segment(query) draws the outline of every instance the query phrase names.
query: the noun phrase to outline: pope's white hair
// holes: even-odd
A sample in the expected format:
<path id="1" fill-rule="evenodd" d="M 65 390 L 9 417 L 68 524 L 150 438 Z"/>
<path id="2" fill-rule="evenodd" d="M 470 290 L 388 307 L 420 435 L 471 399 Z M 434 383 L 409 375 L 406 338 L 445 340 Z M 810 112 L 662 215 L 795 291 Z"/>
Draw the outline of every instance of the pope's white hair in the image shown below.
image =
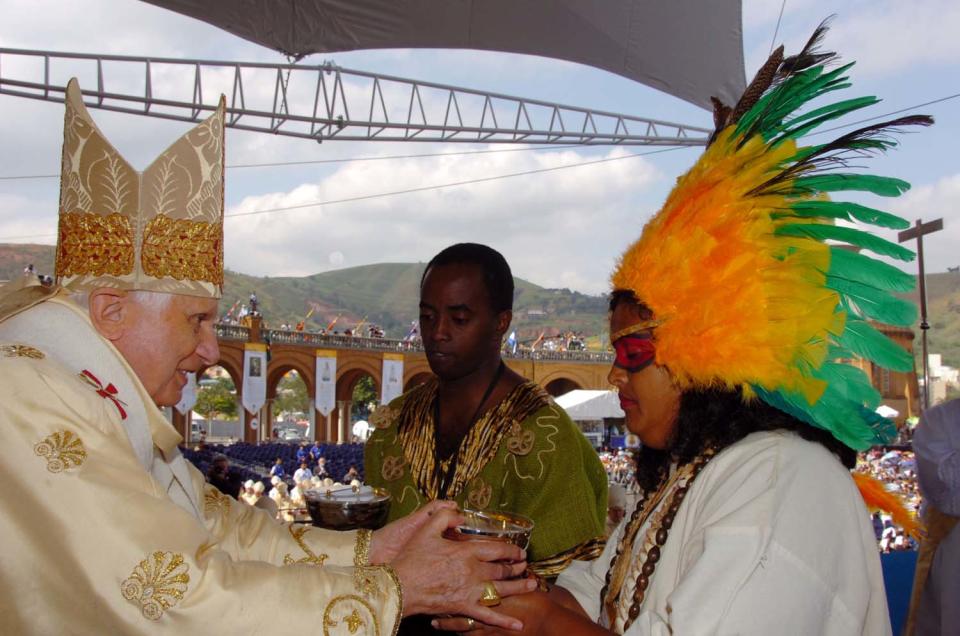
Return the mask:
<path id="1" fill-rule="evenodd" d="M 136 290 L 127 292 L 129 298 L 138 304 L 144 307 L 152 310 L 156 313 L 160 313 L 167 308 L 174 298 L 175 294 L 142 290 Z M 78 291 L 72 293 L 68 296 L 69 300 L 88 312 L 89 310 L 89 303 L 90 291 Z"/>

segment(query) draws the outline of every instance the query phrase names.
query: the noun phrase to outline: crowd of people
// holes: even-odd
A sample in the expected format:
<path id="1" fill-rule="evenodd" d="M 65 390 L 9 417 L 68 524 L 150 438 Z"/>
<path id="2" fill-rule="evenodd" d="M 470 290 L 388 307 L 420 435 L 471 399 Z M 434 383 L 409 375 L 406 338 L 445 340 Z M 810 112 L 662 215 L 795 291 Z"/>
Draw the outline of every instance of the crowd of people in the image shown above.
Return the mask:
<path id="1" fill-rule="evenodd" d="M 614 450 L 604 449 L 599 452 L 600 460 L 607 474 L 609 483 L 615 483 L 628 486 L 634 483 L 635 463 L 635 459 L 631 451 L 627 449 Z"/>
<path id="2" fill-rule="evenodd" d="M 919 514 L 921 499 L 917 476 L 916 460 L 913 451 L 901 448 L 877 447 L 858 455 L 856 471 L 872 476 L 883 484 L 887 491 L 896 495 L 901 499 L 908 511 Z M 877 513 L 872 514 L 872 521 L 879 548 L 884 554 L 894 551 L 915 550 L 919 544 L 902 527 L 898 527 L 890 516 Z"/>

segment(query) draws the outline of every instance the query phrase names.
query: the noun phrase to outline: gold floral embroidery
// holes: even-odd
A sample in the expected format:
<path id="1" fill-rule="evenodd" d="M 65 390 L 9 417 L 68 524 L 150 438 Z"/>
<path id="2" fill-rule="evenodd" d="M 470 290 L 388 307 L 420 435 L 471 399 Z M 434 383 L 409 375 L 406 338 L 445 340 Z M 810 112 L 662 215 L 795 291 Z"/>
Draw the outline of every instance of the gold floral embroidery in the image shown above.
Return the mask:
<path id="1" fill-rule="evenodd" d="M 400 456 L 387 456 L 384 459 L 381 469 L 381 474 L 384 479 L 388 481 L 394 481 L 403 477 L 405 470 L 404 468 L 405 462 L 404 458 Z"/>
<path id="2" fill-rule="evenodd" d="M 34 451 L 36 455 L 43 457 L 47 460 L 47 469 L 52 473 L 58 473 L 70 468 L 82 465 L 88 456 L 81 439 L 72 432 L 64 430 L 53 433 L 34 446 Z"/>
<path id="3" fill-rule="evenodd" d="M 393 583 L 397 594 L 397 607 L 394 624 L 395 626 L 394 631 L 396 632 L 403 615 L 403 608 L 404 600 L 402 587 L 398 576 L 393 568 L 387 565 L 379 566 L 389 577 Z"/>
<path id="4" fill-rule="evenodd" d="M 44 359 L 45 354 L 37 349 L 24 345 L 0 345 L 0 353 L 5 357 L 11 358 L 16 357 L 22 357 L 40 360 Z"/>
<path id="5" fill-rule="evenodd" d="M 358 611 L 359 610 L 354 609 L 352 613 L 345 618 L 343 620 L 347 623 L 349 632 L 352 634 L 356 632 L 359 627 L 365 624 Z"/>
<path id="6" fill-rule="evenodd" d="M 361 529 L 357 531 L 354 555 L 354 583 L 357 590 L 367 597 L 379 593 L 379 589 L 377 585 L 375 577 L 371 574 L 373 569 L 369 565 L 370 557 L 369 555 L 372 538 L 372 531 L 368 529 Z"/>
<path id="7" fill-rule="evenodd" d="M 182 555 L 169 552 L 156 551 L 148 558 L 139 563 L 128 578 L 121 583 L 121 593 L 125 599 L 140 607 L 142 615 L 149 620 L 159 620 L 165 611 L 182 599 L 190 579 L 188 572 L 189 568 Z"/>
<path id="8" fill-rule="evenodd" d="M 325 636 L 331 634 L 331 628 L 337 627 L 342 620 L 346 625 L 349 633 L 354 634 L 362 626 L 367 624 L 357 607 L 353 607 L 351 613 L 334 618 L 334 609 L 336 605 L 352 601 L 362 606 L 366 611 L 369 619 L 373 625 L 373 634 L 380 635 L 380 625 L 373 607 L 358 595 L 342 595 L 334 598 L 327 606 L 325 610 L 323 623 Z"/>
<path id="9" fill-rule="evenodd" d="M 510 429 L 510 434 L 506 441 L 507 443 L 507 450 L 514 455 L 524 456 L 530 453 L 533 448 L 535 440 L 535 433 L 531 430 L 524 430 L 519 422 L 514 421 Z"/>
<path id="10" fill-rule="evenodd" d="M 226 521 L 231 506 L 230 497 L 222 493 L 214 487 L 208 486 L 204 494 L 204 510 L 207 515 L 219 513 L 222 520 Z"/>
<path id="11" fill-rule="evenodd" d="M 388 428 L 399 415 L 399 409 L 393 408 L 388 405 L 384 405 L 377 408 L 369 417 L 369 424 L 378 429 L 383 429 Z"/>
<path id="12" fill-rule="evenodd" d="M 134 264 L 133 229 L 129 218 L 117 213 L 102 216 L 94 213 L 74 212 L 65 212 L 60 215 L 58 245 L 55 268 L 57 276 L 91 275 L 95 276 L 108 275 L 119 276 L 132 273 Z"/>
<path id="13" fill-rule="evenodd" d="M 141 256 L 141 263 L 145 274 L 158 278 L 169 277 L 179 280 L 207 281 L 219 285 L 223 283 L 223 260 L 222 223 L 212 223 L 182 219 L 176 219 L 160 214 L 150 221 L 145 230 Z"/>
<path id="14" fill-rule="evenodd" d="M 479 479 L 478 478 L 470 491 L 467 498 L 467 502 L 476 509 L 486 509 L 490 502 L 492 495 L 492 486 Z"/>
<path id="15" fill-rule="evenodd" d="M 323 566 L 326 559 L 329 558 L 327 554 L 317 554 L 313 552 L 309 546 L 307 546 L 303 539 L 304 535 L 311 529 L 305 526 L 296 526 L 291 523 L 288 527 L 288 531 L 299 546 L 308 555 L 299 559 L 294 559 L 292 555 L 288 553 L 284 557 L 284 565 L 289 565 L 299 563 L 308 563 Z"/>

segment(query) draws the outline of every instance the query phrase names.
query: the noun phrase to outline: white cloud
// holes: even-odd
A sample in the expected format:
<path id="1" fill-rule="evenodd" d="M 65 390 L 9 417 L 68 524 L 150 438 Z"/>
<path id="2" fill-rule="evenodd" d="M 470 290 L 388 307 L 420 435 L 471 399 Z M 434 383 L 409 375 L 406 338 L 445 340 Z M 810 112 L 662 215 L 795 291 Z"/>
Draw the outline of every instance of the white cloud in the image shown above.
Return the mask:
<path id="1" fill-rule="evenodd" d="M 960 243 L 960 221 L 955 212 L 960 209 L 960 173 L 938 179 L 935 183 L 915 187 L 890 206 L 891 210 L 912 222 L 921 218 L 925 223 L 942 217 L 944 225 L 943 230 L 924 236 L 924 258 L 926 271 L 932 273 L 946 271 L 948 267 L 960 266 L 960 256 L 957 252 L 957 247 Z M 916 243 L 911 241 L 910 248 L 915 249 Z"/>
<path id="2" fill-rule="evenodd" d="M 857 60 L 856 74 L 858 78 L 889 76 L 923 67 L 955 66 L 960 56 L 960 5 L 956 0 L 917 0 L 913 2 L 897 0 L 788 0 L 776 44 L 784 43 L 788 52 L 799 50 L 819 22 L 835 14 L 824 48 L 838 51 L 844 60 Z M 767 57 L 781 3 L 764 0 L 748 0 L 744 6 L 744 26 L 748 37 L 745 49 L 749 77 Z"/>
<path id="3" fill-rule="evenodd" d="M 590 166 L 349 203 L 229 219 L 226 226 L 227 266 L 241 271 L 296 275 L 311 274 L 337 265 L 350 266 L 373 262 L 425 261 L 448 244 L 463 241 L 485 242 L 502 251 L 518 275 L 543 285 L 601 292 L 606 286 L 606 277 L 614 257 L 640 232 L 636 201 L 644 199 L 660 174 L 646 159 L 637 157 Z M 574 164 L 595 158 L 577 151 L 544 153 L 494 153 L 466 158 L 436 157 L 417 161 L 348 163 L 317 183 L 305 184 L 290 191 L 250 197 L 228 210 L 229 214 L 379 193 Z M 628 153 L 619 148 L 608 152 L 606 158 L 627 157 Z"/>

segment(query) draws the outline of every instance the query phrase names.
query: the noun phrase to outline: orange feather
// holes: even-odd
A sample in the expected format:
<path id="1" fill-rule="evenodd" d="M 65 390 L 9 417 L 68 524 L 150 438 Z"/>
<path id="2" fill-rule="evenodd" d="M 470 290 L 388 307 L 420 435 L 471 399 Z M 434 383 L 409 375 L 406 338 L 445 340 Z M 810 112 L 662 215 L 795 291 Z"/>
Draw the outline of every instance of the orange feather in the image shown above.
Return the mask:
<path id="1" fill-rule="evenodd" d="M 921 540 L 921 525 L 916 516 L 907 509 L 902 498 L 894 493 L 887 491 L 884 484 L 872 476 L 854 471 L 852 475 L 864 501 L 869 509 L 888 512 L 896 525 L 900 526 L 906 532 L 917 540 Z"/>

